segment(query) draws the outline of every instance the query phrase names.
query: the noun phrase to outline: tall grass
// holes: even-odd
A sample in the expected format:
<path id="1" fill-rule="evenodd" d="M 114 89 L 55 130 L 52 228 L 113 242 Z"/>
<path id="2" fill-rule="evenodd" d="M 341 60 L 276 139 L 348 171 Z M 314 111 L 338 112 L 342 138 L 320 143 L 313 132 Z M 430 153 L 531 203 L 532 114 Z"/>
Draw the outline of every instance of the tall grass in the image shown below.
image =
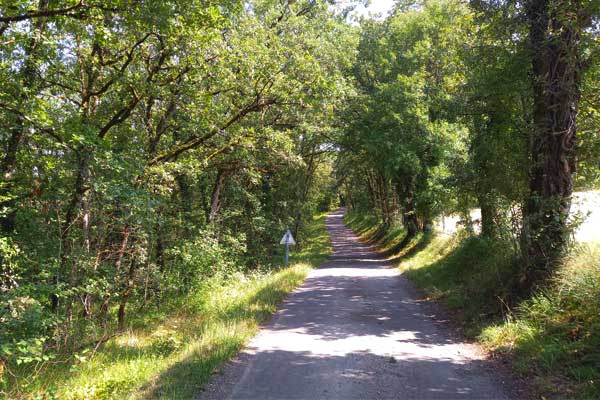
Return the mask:
<path id="1" fill-rule="evenodd" d="M 322 214 L 308 227 L 305 244 L 301 252 L 292 255 L 290 267 L 274 271 L 259 271 L 249 274 L 238 273 L 225 279 L 217 277 L 209 280 L 185 298 L 167 315 L 148 314 L 140 317 L 137 324 L 127 332 L 109 341 L 96 350 L 89 348 L 79 354 L 65 357 L 59 362 L 38 365 L 36 370 L 24 371 L 13 378 L 11 388 L 3 393 L 6 398 L 27 399 L 149 399 L 157 398 L 174 399 L 194 398 L 217 368 L 236 353 L 258 331 L 259 327 L 276 309 L 278 303 L 303 280 L 310 269 L 326 258 L 330 248 L 324 222 L 326 218 Z"/>
<path id="2" fill-rule="evenodd" d="M 600 399 L 600 244 L 582 245 L 574 249 L 548 285 L 527 299 L 520 298 L 516 289 L 519 266 L 519 260 L 510 244 L 478 237 L 471 237 L 460 233 L 452 237 L 419 235 L 397 254 L 390 256 L 398 261 L 398 267 L 432 299 L 440 301 L 463 326 L 466 335 L 480 342 L 486 349 L 509 360 L 515 371 L 534 384 L 541 396 L 580 399 Z M 377 218 L 349 213 L 346 222 L 368 241 L 377 230 Z M 374 243 L 383 249 L 392 248 L 404 238 L 404 232 L 397 231 L 390 235 L 384 235 Z"/>
<path id="3" fill-rule="evenodd" d="M 524 375 L 532 374 L 543 393 L 550 394 L 558 391 L 568 398 L 595 399 L 600 398 L 600 244 L 579 245 L 569 256 L 548 287 L 521 303 L 509 319 L 486 328 L 481 332 L 480 339 L 490 350 L 514 356 L 516 369 Z"/>

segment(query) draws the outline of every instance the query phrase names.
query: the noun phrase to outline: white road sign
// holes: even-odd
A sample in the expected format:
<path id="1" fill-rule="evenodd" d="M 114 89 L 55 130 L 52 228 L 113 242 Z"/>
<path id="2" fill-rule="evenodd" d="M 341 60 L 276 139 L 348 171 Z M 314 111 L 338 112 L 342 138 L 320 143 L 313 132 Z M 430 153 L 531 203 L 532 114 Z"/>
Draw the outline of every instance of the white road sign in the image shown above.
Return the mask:
<path id="1" fill-rule="evenodd" d="M 291 245 L 295 245 L 296 243 L 294 239 L 290 230 L 288 229 L 284 235 L 280 242 L 280 244 L 284 245 L 286 244 Z"/>

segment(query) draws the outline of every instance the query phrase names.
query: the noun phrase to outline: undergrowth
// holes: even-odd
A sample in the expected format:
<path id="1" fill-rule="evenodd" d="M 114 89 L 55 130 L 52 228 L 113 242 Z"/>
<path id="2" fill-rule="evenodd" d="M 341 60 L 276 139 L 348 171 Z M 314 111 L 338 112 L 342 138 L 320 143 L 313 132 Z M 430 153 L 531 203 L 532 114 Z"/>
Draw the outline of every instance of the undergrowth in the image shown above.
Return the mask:
<path id="1" fill-rule="evenodd" d="M 478 341 L 494 355 L 501 355 L 510 361 L 514 371 L 529 380 L 542 396 L 551 398 L 600 399 L 600 244 L 581 245 L 574 249 L 548 285 L 528 298 L 520 298 L 516 290 L 519 260 L 509 244 L 459 232 L 453 236 L 420 234 L 397 253 L 389 256 L 398 261 L 398 267 L 432 299 L 440 301 L 462 325 L 467 336 Z M 386 234 L 380 234 L 377 218 L 349 212 L 344 220 L 364 239 L 383 250 L 388 250 L 404 239 L 404 232 L 397 228 Z"/>
<path id="2" fill-rule="evenodd" d="M 304 245 L 301 252 L 291 254 L 291 266 L 274 271 L 255 271 L 251 273 L 239 273 L 226 277 L 216 276 L 203 283 L 199 289 L 178 300 L 179 307 L 172 307 L 169 313 L 149 313 L 139 317 L 137 322 L 126 333 L 113 338 L 97 349 L 90 347 L 77 354 L 66 356 L 55 362 L 42 363 L 13 377 L 11 386 L 0 397 L 15 399 L 143 399 L 162 398 L 169 399 L 194 398 L 217 368 L 236 353 L 258 330 L 260 325 L 275 311 L 278 303 L 303 280 L 310 269 L 326 259 L 331 249 L 325 227 L 325 215 L 321 215 L 306 229 Z"/>
<path id="3" fill-rule="evenodd" d="M 550 285 L 530 298 L 520 303 L 514 314 L 501 323 L 497 323 L 485 328 L 480 335 L 480 340 L 490 349 L 496 352 L 514 356 L 517 372 L 526 375 L 533 373 L 543 393 L 551 394 L 558 389 L 563 396 L 569 398 L 594 399 L 600 398 L 600 244 L 585 244 L 576 248 L 566 260 L 563 267 L 556 273 Z"/>

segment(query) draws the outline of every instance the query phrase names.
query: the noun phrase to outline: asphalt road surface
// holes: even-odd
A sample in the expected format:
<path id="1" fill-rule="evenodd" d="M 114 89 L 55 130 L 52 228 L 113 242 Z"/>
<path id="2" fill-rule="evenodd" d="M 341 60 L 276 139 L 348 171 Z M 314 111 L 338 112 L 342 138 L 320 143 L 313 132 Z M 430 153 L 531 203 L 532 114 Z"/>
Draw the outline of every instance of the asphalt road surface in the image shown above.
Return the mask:
<path id="1" fill-rule="evenodd" d="M 389 265 L 369 246 L 362 244 L 342 220 L 343 211 L 337 211 L 328 216 L 327 225 L 334 251 L 329 261 L 311 272 L 304 284 L 289 296 L 272 319 L 237 357 L 223 368 L 201 395 L 201 399 L 481 399 L 510 399 L 510 385 L 473 345 L 462 343 L 440 317 L 430 304 L 420 301 L 408 281 Z"/>

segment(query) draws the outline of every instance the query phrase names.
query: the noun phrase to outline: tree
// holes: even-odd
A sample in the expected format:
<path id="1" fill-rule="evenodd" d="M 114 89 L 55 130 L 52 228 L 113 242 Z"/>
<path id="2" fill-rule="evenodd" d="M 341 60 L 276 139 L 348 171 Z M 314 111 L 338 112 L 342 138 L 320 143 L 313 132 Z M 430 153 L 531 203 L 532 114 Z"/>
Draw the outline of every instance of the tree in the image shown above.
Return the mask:
<path id="1" fill-rule="evenodd" d="M 564 253 L 568 239 L 568 219 L 576 165 L 576 145 L 577 117 L 581 93 L 581 85 L 584 66 L 582 40 L 586 28 L 592 22 L 591 2 L 540 0 L 532 0 L 525 3 L 531 49 L 533 100 L 533 129 L 530 145 L 529 197 L 526 203 L 523 227 L 523 249 L 527 270 L 524 277 L 524 287 L 529 287 L 547 278 L 554 269 Z"/>
<path id="2" fill-rule="evenodd" d="M 451 152 L 443 149 L 460 149 L 454 145 L 460 137 L 461 129 L 446 120 L 448 98 L 460 74 L 453 63 L 457 55 L 458 31 L 451 31 L 455 23 L 465 12 L 464 7 L 442 2 L 424 2 L 422 8 L 410 7 L 399 9 L 383 23 L 368 21 L 364 22 L 355 73 L 360 94 L 356 98 L 356 105 L 350 105 L 346 114 L 347 133 L 342 141 L 343 151 L 355 154 L 372 174 L 367 183 L 375 204 L 379 205 L 385 227 L 389 224 L 396 207 L 400 208 L 409 241 L 419 231 L 430 227 L 434 218 L 442 211 L 443 191 L 441 183 L 447 173 L 444 165 Z"/>
<path id="3" fill-rule="evenodd" d="M 2 2 L 0 21 L 0 123 L 1 165 L 4 179 L 0 188 L 0 266 L 0 319 L 0 363 L 32 362 L 94 341 L 101 342 L 125 329 L 132 319 L 131 308 L 143 310 L 198 289 L 204 279 L 220 274 L 272 266 L 276 241 L 285 227 L 295 227 L 301 239 L 304 221 L 312 216 L 325 196 L 316 186 L 333 187 L 323 172 L 329 165 L 331 123 L 336 109 L 344 102 L 349 85 L 343 74 L 353 59 L 354 30 L 323 1 L 255 1 L 243 4 L 226 0 L 207 1 L 133 2 L 126 0 L 77 2 L 72 1 Z M 36 354 L 18 355 L 19 343 L 30 343 Z"/>

